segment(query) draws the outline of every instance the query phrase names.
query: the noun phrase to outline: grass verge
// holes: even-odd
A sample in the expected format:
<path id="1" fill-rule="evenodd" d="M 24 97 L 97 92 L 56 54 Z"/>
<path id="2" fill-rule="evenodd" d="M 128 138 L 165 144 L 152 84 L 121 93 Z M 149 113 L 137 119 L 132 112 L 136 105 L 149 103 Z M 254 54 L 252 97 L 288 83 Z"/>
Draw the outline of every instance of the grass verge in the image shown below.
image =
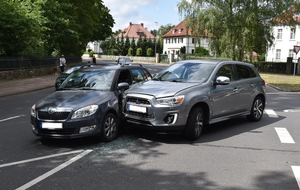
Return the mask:
<path id="1" fill-rule="evenodd" d="M 261 76 L 265 81 L 267 85 L 273 86 L 282 91 L 293 92 L 300 92 L 300 76 L 296 75 L 296 76 L 291 75 L 279 74 L 261 73 L 260 74 Z"/>

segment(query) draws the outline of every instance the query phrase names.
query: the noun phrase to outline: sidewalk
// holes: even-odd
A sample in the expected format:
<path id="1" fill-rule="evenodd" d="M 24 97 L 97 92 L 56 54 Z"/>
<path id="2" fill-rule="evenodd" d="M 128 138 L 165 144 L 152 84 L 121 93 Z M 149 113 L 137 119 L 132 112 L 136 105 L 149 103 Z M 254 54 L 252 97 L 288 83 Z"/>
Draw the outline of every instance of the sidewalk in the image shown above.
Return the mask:
<path id="1" fill-rule="evenodd" d="M 41 76 L 27 79 L 22 79 L 6 81 L 0 81 L 0 97 L 1 97 L 18 94 L 37 90 L 52 87 L 54 87 L 57 76 L 55 75 L 49 75 L 45 76 Z"/>

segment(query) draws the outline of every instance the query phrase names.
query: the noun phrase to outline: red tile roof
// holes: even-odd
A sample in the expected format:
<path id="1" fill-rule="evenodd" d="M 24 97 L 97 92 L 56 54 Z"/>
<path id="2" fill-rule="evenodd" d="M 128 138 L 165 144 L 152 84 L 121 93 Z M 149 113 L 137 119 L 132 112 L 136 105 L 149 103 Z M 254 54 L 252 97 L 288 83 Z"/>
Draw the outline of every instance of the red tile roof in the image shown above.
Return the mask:
<path id="1" fill-rule="evenodd" d="M 123 37 L 125 38 L 127 35 L 130 38 L 139 38 L 141 34 L 141 36 L 143 39 L 145 35 L 146 37 L 147 38 L 151 38 L 151 39 L 155 38 L 155 36 L 149 32 L 145 27 L 144 29 L 144 25 L 143 23 L 139 24 L 133 24 L 130 22 L 129 26 L 123 30 Z M 117 37 L 117 38 L 121 38 L 122 37 L 122 33 L 120 33 Z"/>
<path id="2" fill-rule="evenodd" d="M 163 39 L 165 37 L 176 37 L 185 36 L 192 35 L 192 27 L 191 29 L 190 27 L 188 32 L 185 24 L 185 20 L 182 21 L 176 26 L 170 30 L 170 31 L 163 35 Z"/>

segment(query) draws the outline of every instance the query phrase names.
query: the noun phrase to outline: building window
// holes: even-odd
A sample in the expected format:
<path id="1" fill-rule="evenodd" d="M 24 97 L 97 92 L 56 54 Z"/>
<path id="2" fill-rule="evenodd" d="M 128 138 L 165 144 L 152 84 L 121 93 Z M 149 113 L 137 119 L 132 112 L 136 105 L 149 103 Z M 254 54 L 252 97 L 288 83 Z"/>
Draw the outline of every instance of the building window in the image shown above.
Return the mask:
<path id="1" fill-rule="evenodd" d="M 276 60 L 280 60 L 281 54 L 281 49 L 276 49 Z"/>
<path id="2" fill-rule="evenodd" d="M 179 38 L 178 41 L 178 43 L 183 43 L 183 38 Z"/>
<path id="3" fill-rule="evenodd" d="M 293 49 L 289 49 L 289 57 L 293 57 L 294 56 L 294 52 Z"/>
<path id="4" fill-rule="evenodd" d="M 282 39 L 282 29 L 278 29 L 277 34 L 277 39 Z"/>
<path id="5" fill-rule="evenodd" d="M 195 42 L 195 38 L 192 38 L 192 44 L 196 43 Z"/>
<path id="6" fill-rule="evenodd" d="M 291 28 L 290 33 L 290 39 L 295 39 L 296 29 L 297 28 Z"/>

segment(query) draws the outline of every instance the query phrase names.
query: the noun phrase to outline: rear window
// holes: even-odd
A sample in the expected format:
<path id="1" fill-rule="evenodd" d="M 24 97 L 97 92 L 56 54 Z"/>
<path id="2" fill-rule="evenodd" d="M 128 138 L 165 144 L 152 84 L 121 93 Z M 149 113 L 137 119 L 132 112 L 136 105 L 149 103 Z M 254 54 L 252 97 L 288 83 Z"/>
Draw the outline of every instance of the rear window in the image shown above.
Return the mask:
<path id="1" fill-rule="evenodd" d="M 253 70 L 253 69 L 248 66 L 242 65 L 236 65 L 237 72 L 238 76 L 238 80 L 239 79 L 255 78 L 256 77 L 256 73 Z"/>

